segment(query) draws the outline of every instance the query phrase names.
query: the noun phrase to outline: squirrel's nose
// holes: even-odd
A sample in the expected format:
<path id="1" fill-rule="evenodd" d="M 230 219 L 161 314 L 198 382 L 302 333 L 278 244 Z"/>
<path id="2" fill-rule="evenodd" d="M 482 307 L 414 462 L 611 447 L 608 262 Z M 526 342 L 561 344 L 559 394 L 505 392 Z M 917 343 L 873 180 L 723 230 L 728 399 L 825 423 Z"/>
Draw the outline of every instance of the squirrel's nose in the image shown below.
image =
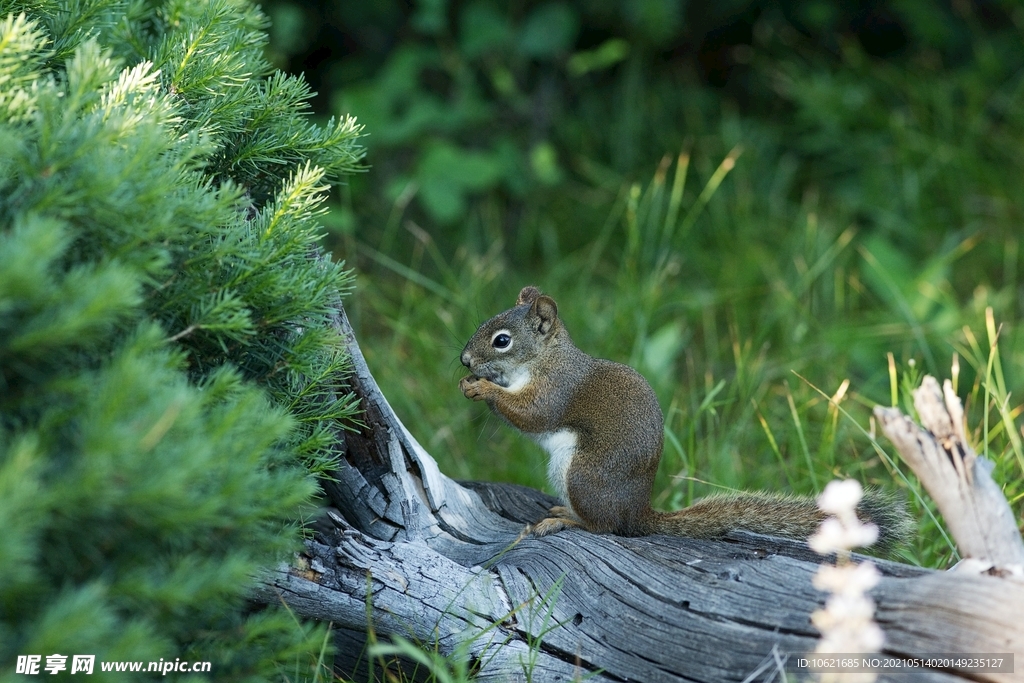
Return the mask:
<path id="1" fill-rule="evenodd" d="M 470 369 L 471 363 L 472 359 L 471 355 L 468 349 L 467 349 L 462 352 L 460 359 L 463 365 Z"/>

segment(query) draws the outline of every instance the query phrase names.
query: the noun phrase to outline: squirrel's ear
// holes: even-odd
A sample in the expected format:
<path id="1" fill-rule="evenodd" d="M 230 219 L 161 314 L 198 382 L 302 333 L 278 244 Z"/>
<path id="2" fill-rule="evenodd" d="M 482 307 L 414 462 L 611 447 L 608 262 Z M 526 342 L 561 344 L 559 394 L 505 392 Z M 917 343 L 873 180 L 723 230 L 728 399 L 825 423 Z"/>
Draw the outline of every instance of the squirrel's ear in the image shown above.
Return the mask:
<path id="1" fill-rule="evenodd" d="M 540 290 L 534 286 L 526 286 L 520 292 L 516 304 L 517 306 L 527 304 L 533 304 L 541 294 Z"/>
<path id="2" fill-rule="evenodd" d="M 544 295 L 539 295 L 533 303 L 531 311 L 539 320 L 537 327 L 538 331 L 542 334 L 547 334 L 551 329 L 557 319 L 557 304 L 551 297 Z"/>

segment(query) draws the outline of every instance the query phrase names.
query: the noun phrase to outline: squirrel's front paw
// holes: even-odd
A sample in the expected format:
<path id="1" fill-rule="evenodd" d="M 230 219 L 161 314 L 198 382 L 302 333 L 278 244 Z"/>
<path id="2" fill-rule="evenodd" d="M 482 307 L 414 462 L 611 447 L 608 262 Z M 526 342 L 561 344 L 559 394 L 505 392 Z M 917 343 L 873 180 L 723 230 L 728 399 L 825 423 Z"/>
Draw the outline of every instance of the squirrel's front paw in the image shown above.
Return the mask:
<path id="1" fill-rule="evenodd" d="M 487 387 L 492 383 L 488 380 L 473 375 L 469 375 L 460 379 L 460 389 L 467 398 L 474 400 L 484 400 Z"/>

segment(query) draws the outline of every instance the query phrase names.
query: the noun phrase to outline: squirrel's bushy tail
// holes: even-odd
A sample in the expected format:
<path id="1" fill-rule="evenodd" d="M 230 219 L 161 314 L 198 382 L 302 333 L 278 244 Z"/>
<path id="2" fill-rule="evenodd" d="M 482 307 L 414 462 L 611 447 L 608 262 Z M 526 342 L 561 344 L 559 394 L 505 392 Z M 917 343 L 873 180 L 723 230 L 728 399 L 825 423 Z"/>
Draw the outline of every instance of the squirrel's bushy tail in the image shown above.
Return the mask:
<path id="1" fill-rule="evenodd" d="M 770 493 L 745 493 L 741 494 L 715 495 L 700 500 L 689 507 L 673 513 L 656 512 L 654 521 L 655 533 L 707 539 L 723 537 L 731 531 L 738 530 L 804 540 L 814 533 L 826 516 L 817 506 L 813 498 Z M 869 488 L 857 508 L 859 517 L 879 526 L 879 539 L 873 547 L 885 553 L 909 539 L 913 526 L 903 504 L 896 495 Z"/>
<path id="2" fill-rule="evenodd" d="M 858 516 L 863 520 L 871 522 L 879 528 L 879 538 L 872 547 L 882 552 L 888 552 L 909 542 L 915 530 L 915 524 L 907 510 L 905 498 L 897 492 L 888 492 L 878 489 L 866 489 L 863 497 L 857 507 Z"/>

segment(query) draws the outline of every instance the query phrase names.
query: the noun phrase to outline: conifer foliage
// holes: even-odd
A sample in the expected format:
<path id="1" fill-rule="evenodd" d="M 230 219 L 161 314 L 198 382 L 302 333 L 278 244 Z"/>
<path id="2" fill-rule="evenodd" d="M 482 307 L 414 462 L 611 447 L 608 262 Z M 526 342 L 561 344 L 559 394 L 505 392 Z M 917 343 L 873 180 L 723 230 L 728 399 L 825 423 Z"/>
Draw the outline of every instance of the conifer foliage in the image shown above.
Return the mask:
<path id="1" fill-rule="evenodd" d="M 329 431 L 353 416 L 352 400 L 323 401 L 346 362 L 326 319 L 349 280 L 341 265 L 316 257 L 317 215 L 327 185 L 359 167 L 358 127 L 350 118 L 315 127 L 302 115 L 309 92 L 302 79 L 273 73 L 263 56 L 265 20 L 254 6 L 238 0 L 52 0 L 29 3 L 0 0 L 0 682 L 13 676 L 17 655 L 96 654 L 96 661 L 210 660 L 216 680 L 291 678 L 320 634 L 298 624 L 284 608 L 252 612 L 244 598 L 260 567 L 278 561 L 299 543 L 298 522 L 317 490 L 310 474 L 331 465 L 324 448 Z M 129 673 L 103 674 L 97 665 L 92 678 L 127 681 Z"/>

